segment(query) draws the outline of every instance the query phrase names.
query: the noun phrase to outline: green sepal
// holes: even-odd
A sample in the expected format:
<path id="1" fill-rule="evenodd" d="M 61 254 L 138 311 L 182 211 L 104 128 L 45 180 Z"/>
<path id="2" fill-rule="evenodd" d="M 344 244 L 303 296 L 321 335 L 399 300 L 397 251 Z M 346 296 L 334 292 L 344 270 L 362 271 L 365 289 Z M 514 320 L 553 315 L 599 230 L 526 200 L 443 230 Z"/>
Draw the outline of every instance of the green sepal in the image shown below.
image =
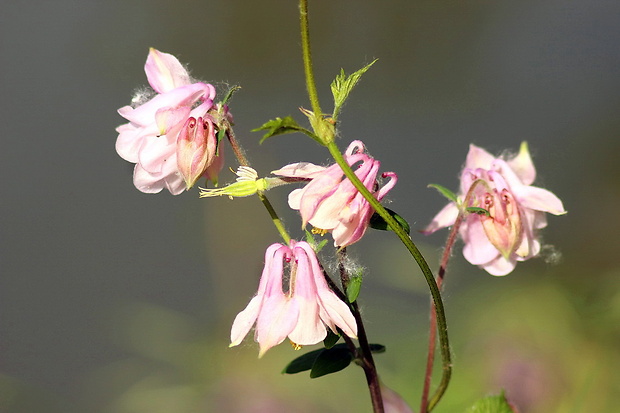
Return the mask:
<path id="1" fill-rule="evenodd" d="M 314 236 L 310 231 L 306 230 L 305 229 L 306 241 L 313 249 L 316 253 L 320 252 L 322 250 L 329 240 L 329 239 L 325 238 L 318 242 Z"/>
<path id="2" fill-rule="evenodd" d="M 328 327 L 327 331 L 327 335 L 325 339 L 323 341 L 325 348 L 329 349 L 333 347 L 334 347 L 339 340 L 341 335 L 333 333 Z"/>
<path id="3" fill-rule="evenodd" d="M 310 372 L 310 378 L 317 378 L 322 376 L 340 371 L 348 367 L 353 359 L 353 355 L 345 345 L 341 346 L 335 346 L 329 349 L 325 349 L 319 354 L 314 363 Z"/>
<path id="4" fill-rule="evenodd" d="M 332 347 L 315 350 L 302 355 L 293 360 L 283 369 L 282 374 L 294 374 L 305 371 L 311 370 L 310 377 L 315 378 L 342 370 L 350 364 L 354 357 L 346 344 L 342 343 L 333 345 Z M 368 344 L 372 353 L 383 353 L 387 349 L 382 344 Z M 329 334 L 324 343 L 329 339 Z"/>
<path id="5" fill-rule="evenodd" d="M 241 89 L 241 86 L 236 85 L 234 86 L 233 86 L 229 89 L 224 98 L 220 103 L 222 105 L 226 105 L 232 97 L 234 93 Z"/>
<path id="6" fill-rule="evenodd" d="M 468 207 L 467 206 L 466 211 L 470 213 L 474 213 L 479 215 L 483 215 L 490 216 L 490 215 L 489 211 L 483 208 L 477 207 Z"/>
<path id="7" fill-rule="evenodd" d="M 455 193 L 448 189 L 440 185 L 436 184 L 430 184 L 426 187 L 433 188 L 437 190 L 445 197 L 451 201 L 457 203 L 458 205 L 458 198 Z"/>
<path id="8" fill-rule="evenodd" d="M 374 229 L 386 231 L 390 231 L 392 230 L 387 223 L 379 214 L 375 212 L 371 217 L 369 224 L 370 227 Z M 407 221 L 395 212 L 387 208 L 385 208 L 388 213 L 398 222 L 406 233 L 410 235 L 410 226 Z"/>
<path id="9" fill-rule="evenodd" d="M 291 116 L 287 116 L 283 118 L 278 117 L 267 122 L 258 128 L 251 130 L 254 132 L 264 130 L 269 130 L 263 136 L 259 142 L 261 144 L 268 138 L 273 136 L 291 133 L 300 132 L 309 136 L 318 141 L 318 138 L 309 130 L 300 126 Z"/>
<path id="10" fill-rule="evenodd" d="M 315 361 L 319 355 L 325 349 L 319 349 L 307 353 L 294 359 L 283 369 L 282 374 L 294 374 L 305 371 L 310 370 L 314 364 Z"/>
<path id="11" fill-rule="evenodd" d="M 370 343 L 369 346 L 371 352 L 379 354 L 379 353 L 383 353 L 386 351 L 386 347 L 383 345 L 374 343 Z"/>
<path id="12" fill-rule="evenodd" d="M 350 277 L 349 281 L 346 287 L 346 293 L 348 301 L 352 303 L 356 301 L 359 295 L 361 289 L 362 281 L 363 280 L 361 275 L 356 275 Z"/>
<path id="13" fill-rule="evenodd" d="M 369 64 L 348 76 L 345 73 L 343 68 L 331 84 L 331 89 L 334 99 L 334 109 L 332 119 L 337 120 L 338 115 L 348 96 L 352 90 L 360 80 L 362 75 L 379 59 L 375 59 Z"/>
<path id="14" fill-rule="evenodd" d="M 506 399 L 503 391 L 502 394 L 495 396 L 489 396 L 479 400 L 473 405 L 464 412 L 466 413 L 514 413 L 514 411 Z"/>

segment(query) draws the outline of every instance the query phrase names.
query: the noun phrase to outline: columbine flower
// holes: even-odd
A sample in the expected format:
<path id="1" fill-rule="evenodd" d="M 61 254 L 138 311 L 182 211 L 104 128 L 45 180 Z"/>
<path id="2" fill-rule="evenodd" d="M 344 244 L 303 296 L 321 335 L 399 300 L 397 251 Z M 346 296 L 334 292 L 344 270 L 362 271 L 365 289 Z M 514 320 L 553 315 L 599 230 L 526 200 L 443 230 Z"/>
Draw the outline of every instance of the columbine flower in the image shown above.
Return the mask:
<path id="1" fill-rule="evenodd" d="M 134 171 L 134 184 L 141 192 L 156 193 L 166 188 L 174 195 L 181 193 L 188 185 L 185 180 L 191 181 L 198 172 L 195 166 L 188 167 L 192 172 L 184 178 L 179 168 L 184 168 L 192 156 L 188 156 L 187 150 L 182 150 L 182 158 L 180 166 L 177 160 L 177 141 L 181 132 L 188 123 L 190 118 L 208 120 L 208 112 L 212 109 L 216 91 L 212 85 L 200 82 L 193 82 L 188 73 L 175 57 L 151 48 L 145 66 L 145 71 L 150 85 L 156 94 L 145 103 L 138 99 L 134 101 L 136 106 L 126 106 L 119 109 L 119 114 L 131 122 L 117 127 L 119 134 L 116 144 L 116 150 L 123 159 L 136 164 Z M 213 130 L 209 129 L 206 147 L 213 148 L 213 142 L 209 142 Z M 208 157 L 212 163 L 216 161 L 211 153 Z"/>
<path id="2" fill-rule="evenodd" d="M 278 175 L 295 179 L 310 181 L 304 188 L 294 190 L 288 197 L 289 206 L 293 209 L 300 211 L 304 226 L 309 223 L 316 228 L 323 231 L 331 231 L 336 246 L 343 247 L 357 242 L 364 234 L 374 210 L 349 180 L 345 176 L 339 165 L 335 164 L 327 168 L 304 162 L 288 165 L 272 173 Z M 367 189 L 373 193 L 376 199 L 380 201 L 391 189 L 396 184 L 397 176 L 392 171 L 381 174 L 383 178 L 391 178 L 381 189 L 376 179 L 381 163 L 364 152 L 364 144 L 360 141 L 352 141 L 345 153 L 345 157 L 349 165 L 359 164 L 354 169 L 355 173 Z"/>
<path id="3" fill-rule="evenodd" d="M 295 346 L 317 344 L 327 336 L 326 325 L 337 335 L 337 327 L 350 337 L 355 338 L 357 333 L 356 322 L 348 306 L 329 289 L 314 251 L 308 243 L 291 241 L 290 247 L 282 244 L 273 244 L 267 250 L 265 256 L 265 265 L 261 278 L 257 294 L 243 311 L 238 314 L 233 323 L 231 331 L 231 347 L 239 344 L 256 322 L 255 339 L 260 345 L 259 358 L 270 348 L 280 343 L 288 336 Z"/>
<path id="4" fill-rule="evenodd" d="M 471 145 L 461 177 L 459 199 L 464 203 L 461 208 L 474 207 L 486 210 L 486 214 L 468 213 L 460 228 L 460 234 L 465 244 L 463 251 L 464 257 L 471 263 L 479 266 L 493 275 L 506 275 L 514 269 L 517 261 L 523 261 L 538 255 L 541 247 L 537 232 L 547 225 L 545 212 L 560 215 L 566 213 L 560 199 L 549 191 L 532 185 L 537 174 L 530 156 L 527 144 L 523 142 L 518 155 L 510 159 L 496 158 L 481 148 Z M 453 201 L 441 210 L 424 232 L 428 234 L 440 229 L 454 224 L 459 213 L 459 207 Z"/>

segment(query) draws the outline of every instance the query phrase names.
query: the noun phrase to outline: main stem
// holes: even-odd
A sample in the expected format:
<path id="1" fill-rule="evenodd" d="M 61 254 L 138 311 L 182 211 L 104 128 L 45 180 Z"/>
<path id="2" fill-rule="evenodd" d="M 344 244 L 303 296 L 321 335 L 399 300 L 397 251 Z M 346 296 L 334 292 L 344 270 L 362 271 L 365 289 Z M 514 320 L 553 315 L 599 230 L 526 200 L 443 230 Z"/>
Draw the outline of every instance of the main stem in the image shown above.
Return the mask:
<path id="1" fill-rule="evenodd" d="M 435 406 L 447 388 L 451 375 L 451 359 L 445 314 L 440 292 L 432 272 L 426 261 L 410 237 L 404 230 L 362 183 L 349 166 L 332 138 L 324 141 L 335 161 L 339 164 L 345 175 L 395 233 L 416 261 L 422 272 L 429 287 L 436 312 L 440 346 L 443 364 L 442 378 L 437 390 L 429 404 L 430 408 Z M 309 98 L 316 118 L 322 116 L 314 79 L 309 35 L 308 12 L 307 0 L 300 0 L 300 16 L 302 45 L 305 75 Z M 326 137 L 318 136 L 324 139 Z"/>
<path id="2" fill-rule="evenodd" d="M 445 313 L 441 295 L 433 274 L 428 264 L 410 237 L 404 230 L 362 183 L 352 170 L 337 147 L 335 143 L 329 143 L 328 148 L 331 154 L 342 169 L 344 174 L 354 185 L 379 215 L 383 218 L 405 246 L 420 267 L 429 287 L 434 306 L 437 316 L 437 327 L 439 336 L 440 350 L 442 358 L 442 378 L 437 390 L 429 403 L 429 409 L 432 409 L 439 401 L 443 395 L 449 383 L 451 375 L 451 358 Z"/>

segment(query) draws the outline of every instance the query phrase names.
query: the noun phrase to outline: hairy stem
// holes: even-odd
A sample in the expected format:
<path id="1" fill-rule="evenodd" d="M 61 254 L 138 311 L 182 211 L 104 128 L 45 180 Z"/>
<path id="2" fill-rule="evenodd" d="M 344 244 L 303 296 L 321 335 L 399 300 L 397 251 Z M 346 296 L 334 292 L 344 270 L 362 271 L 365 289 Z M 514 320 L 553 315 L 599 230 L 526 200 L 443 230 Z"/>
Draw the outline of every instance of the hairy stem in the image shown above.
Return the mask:
<path id="1" fill-rule="evenodd" d="M 360 347 L 361 366 L 364 370 L 371 398 L 374 413 L 384 413 L 384 408 L 381 391 L 379 378 L 367 337 L 359 308 L 355 300 L 350 305 L 358 327 L 358 339 Z M 346 297 L 346 289 L 350 278 L 345 267 L 346 253 L 346 248 L 343 248 L 338 251 L 338 264 L 341 281 Z"/>
<path id="2" fill-rule="evenodd" d="M 315 82 L 312 61 L 310 41 L 308 11 L 308 0 L 300 0 L 299 6 L 300 10 L 300 24 L 302 45 L 302 49 L 304 68 L 307 90 L 313 112 L 317 116 L 321 116 L 321 111 Z"/>

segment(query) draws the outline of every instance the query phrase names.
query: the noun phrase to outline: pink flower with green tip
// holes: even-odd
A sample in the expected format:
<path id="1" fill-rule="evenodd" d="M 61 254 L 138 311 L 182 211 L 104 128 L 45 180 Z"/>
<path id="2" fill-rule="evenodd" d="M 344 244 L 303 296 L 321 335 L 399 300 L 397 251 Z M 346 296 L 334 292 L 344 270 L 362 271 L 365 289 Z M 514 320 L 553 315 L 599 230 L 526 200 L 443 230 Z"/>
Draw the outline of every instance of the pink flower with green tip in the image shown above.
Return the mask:
<path id="1" fill-rule="evenodd" d="M 479 266 L 491 274 L 499 276 L 508 274 L 514 269 L 518 261 L 524 261 L 539 254 L 541 247 L 537 231 L 547 226 L 546 213 L 557 215 L 566 214 L 563 205 L 559 198 L 549 191 L 532 185 L 537 175 L 526 143 L 524 141 L 517 156 L 507 159 L 497 158 L 477 146 L 471 145 L 461 177 L 459 199 L 462 205 L 451 202 L 438 213 L 423 233 L 429 234 L 454 224 L 461 209 L 472 207 L 484 209 L 487 213 L 468 213 L 461 225 L 459 232 L 465 244 L 463 251 L 464 257 L 471 263 Z"/>
<path id="2" fill-rule="evenodd" d="M 292 191 L 288 198 L 289 206 L 293 209 L 300 211 L 304 226 L 308 223 L 320 231 L 330 231 L 334 239 L 334 244 L 339 247 L 344 247 L 359 241 L 365 233 L 374 210 L 366 200 L 346 177 L 339 165 L 335 164 L 328 167 L 323 167 L 308 163 L 302 162 L 288 165 L 271 173 L 277 175 L 302 181 L 309 181 L 305 187 Z M 392 172 L 385 172 L 381 176 L 390 180 L 381 187 L 377 180 L 380 163 L 365 152 L 365 147 L 361 141 L 352 141 L 345 153 L 345 158 L 365 187 L 374 195 L 377 200 L 381 201 L 397 182 L 397 175 Z"/>
<path id="3" fill-rule="evenodd" d="M 357 333 L 357 324 L 347 304 L 338 298 L 328 286 L 315 253 L 309 243 L 291 241 L 290 247 L 282 244 L 273 244 L 267 250 L 265 256 L 265 264 L 257 293 L 244 310 L 238 314 L 233 323 L 231 331 L 231 347 L 240 344 L 255 323 L 256 325 L 254 336 L 260 347 L 259 357 L 263 356 L 268 349 L 281 343 L 288 336 L 295 347 L 316 344 L 325 339 L 327 332 L 326 326 L 337 335 L 337 327 L 350 337 L 355 338 Z"/>
<path id="4" fill-rule="evenodd" d="M 177 149 L 179 136 L 190 118 L 208 118 L 207 113 L 214 107 L 215 90 L 212 85 L 200 82 L 193 82 L 186 70 L 174 56 L 151 48 L 145 66 L 145 70 L 149 83 L 156 94 L 145 102 L 138 98 L 134 106 L 126 106 L 119 109 L 118 113 L 130 122 L 116 128 L 119 134 L 116 144 L 117 153 L 124 159 L 135 164 L 133 181 L 136 188 L 145 193 L 156 193 L 165 188 L 175 196 L 185 190 L 197 172 L 193 167 L 191 176 L 185 176 L 178 170 L 188 159 L 187 151 L 183 151 L 183 160 L 179 166 Z M 209 155 L 210 159 L 214 162 L 213 156 Z"/>

